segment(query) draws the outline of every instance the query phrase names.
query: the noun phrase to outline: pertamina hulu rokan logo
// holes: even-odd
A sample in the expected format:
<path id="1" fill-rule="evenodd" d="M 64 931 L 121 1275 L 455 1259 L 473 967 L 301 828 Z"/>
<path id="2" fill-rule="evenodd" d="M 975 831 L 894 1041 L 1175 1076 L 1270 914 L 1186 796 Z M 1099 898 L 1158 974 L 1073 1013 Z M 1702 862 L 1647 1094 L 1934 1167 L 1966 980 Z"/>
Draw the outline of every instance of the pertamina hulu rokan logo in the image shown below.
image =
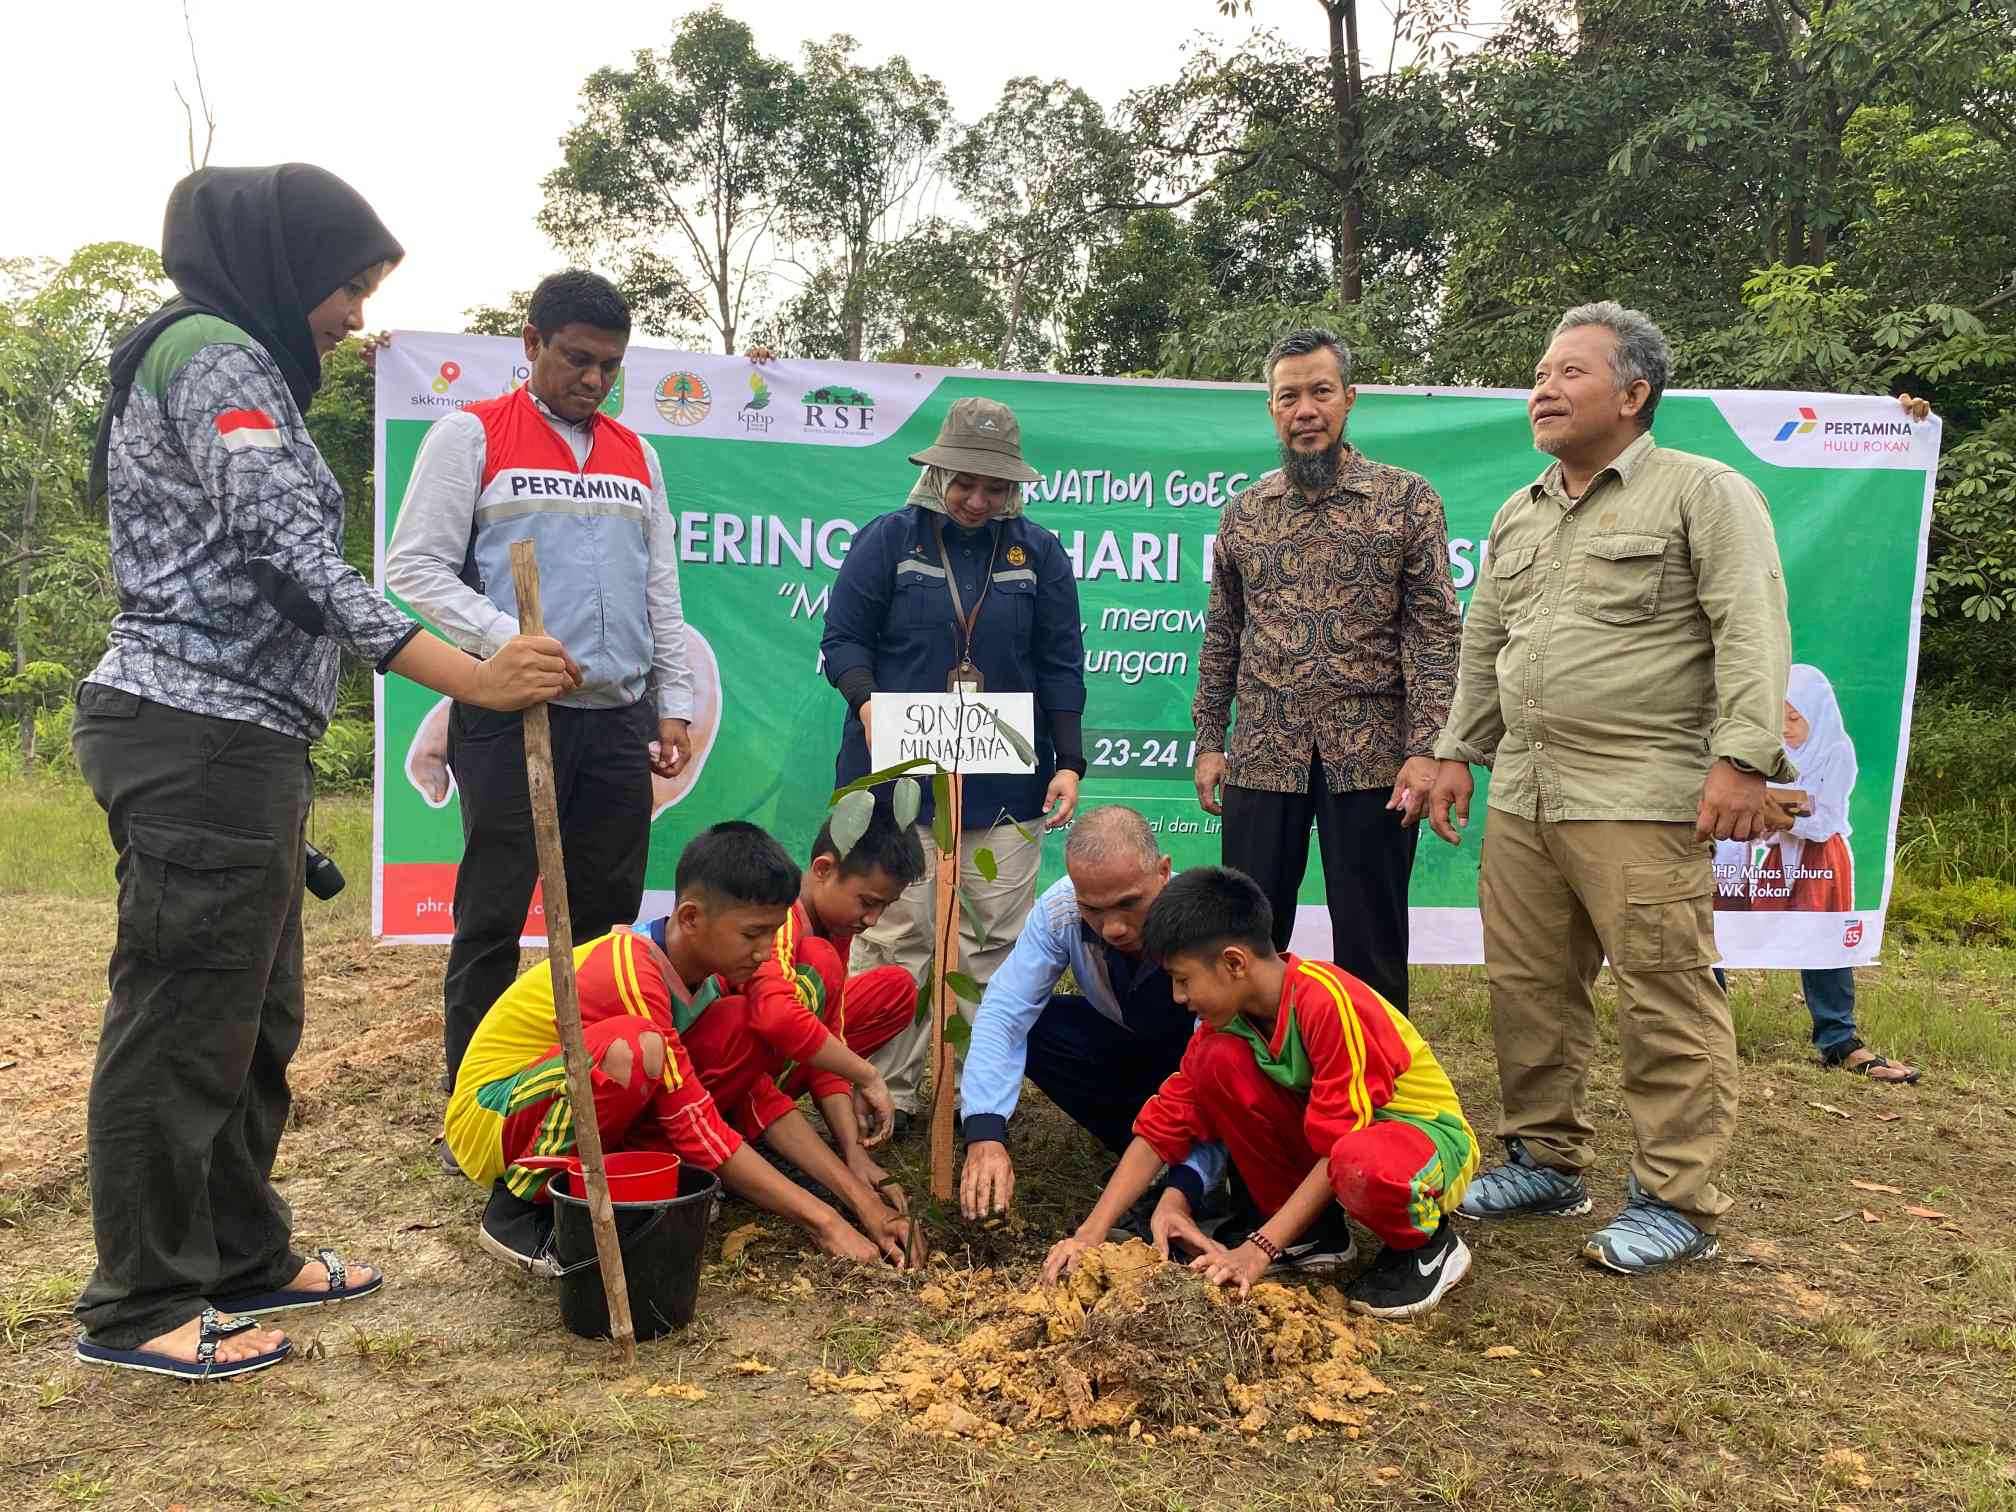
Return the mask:
<path id="1" fill-rule="evenodd" d="M 1912 423 L 1905 418 L 1850 419 L 1823 418 L 1813 406 L 1797 406 L 1796 416 L 1783 421 L 1773 437 L 1775 443 L 1793 442 L 1817 433 L 1820 452 L 1866 457 L 1870 453 L 1908 453 L 1912 450 L 1914 433 Z"/>
<path id="2" fill-rule="evenodd" d="M 1786 420 L 1774 437 L 1774 441 L 1782 443 L 1797 435 L 1809 434 L 1816 428 L 1818 417 L 1816 411 L 1810 407 L 1800 406 L 1798 410 L 1798 418 Z"/>

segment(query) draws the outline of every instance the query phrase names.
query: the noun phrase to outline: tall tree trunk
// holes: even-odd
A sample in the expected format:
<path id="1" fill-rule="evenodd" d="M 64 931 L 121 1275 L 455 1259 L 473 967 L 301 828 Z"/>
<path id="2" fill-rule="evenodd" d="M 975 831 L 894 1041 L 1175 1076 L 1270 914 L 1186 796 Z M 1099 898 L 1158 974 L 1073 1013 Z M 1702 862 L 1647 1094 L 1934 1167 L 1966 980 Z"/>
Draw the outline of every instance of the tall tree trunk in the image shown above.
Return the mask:
<path id="1" fill-rule="evenodd" d="M 30 475 L 23 511 L 18 547 L 22 555 L 17 570 L 14 637 L 14 672 L 21 675 L 29 662 L 29 598 L 32 588 L 31 568 L 34 555 L 34 532 L 37 521 L 41 465 L 47 460 L 53 427 L 55 398 L 53 394 L 45 414 L 37 450 L 37 467 Z M 32 772 L 36 754 L 36 694 L 24 689 L 15 699 L 22 772 Z"/>
<path id="2" fill-rule="evenodd" d="M 1362 69 L 1356 0 L 1323 0 L 1329 25 L 1333 137 L 1338 169 L 1344 180 L 1342 216 L 1335 274 L 1340 301 L 1350 306 L 1362 299 L 1362 272 L 1361 243 L 1363 166 L 1358 157 L 1363 135 L 1362 110 Z"/>
<path id="3" fill-rule="evenodd" d="M 997 369 L 1006 369 L 1019 326 L 1023 305 L 1028 264 L 1026 259 L 1017 265 L 1012 283 L 1006 327 L 995 363 Z"/>

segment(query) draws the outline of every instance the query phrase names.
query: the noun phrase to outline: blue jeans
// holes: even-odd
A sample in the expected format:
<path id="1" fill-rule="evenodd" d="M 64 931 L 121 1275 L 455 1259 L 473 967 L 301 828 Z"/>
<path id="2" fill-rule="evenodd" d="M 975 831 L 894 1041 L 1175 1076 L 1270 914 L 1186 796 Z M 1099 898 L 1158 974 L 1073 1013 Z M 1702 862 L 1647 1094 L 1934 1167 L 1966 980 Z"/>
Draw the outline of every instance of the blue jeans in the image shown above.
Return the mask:
<path id="1" fill-rule="evenodd" d="M 1824 1059 L 1843 1055 L 1859 1037 L 1855 1017 L 1855 990 L 1853 968 L 1844 967 L 1827 969 L 1805 969 L 1801 971 L 1802 991 L 1812 1019 L 1812 1042 Z M 1726 973 L 1718 966 L 1715 971 L 1718 984 L 1726 988 Z"/>

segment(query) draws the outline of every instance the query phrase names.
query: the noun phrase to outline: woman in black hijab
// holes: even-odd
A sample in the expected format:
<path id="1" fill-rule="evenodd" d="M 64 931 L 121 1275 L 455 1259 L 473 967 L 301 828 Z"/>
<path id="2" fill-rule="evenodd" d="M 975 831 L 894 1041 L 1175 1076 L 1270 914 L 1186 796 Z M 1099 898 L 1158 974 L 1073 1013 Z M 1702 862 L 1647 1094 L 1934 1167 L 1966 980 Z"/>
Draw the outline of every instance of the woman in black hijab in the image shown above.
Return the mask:
<path id="1" fill-rule="evenodd" d="M 362 197 L 325 170 L 295 163 L 272 168 L 200 170 L 175 186 L 164 221 L 163 262 L 179 293 L 117 348 L 93 461 L 93 489 L 105 498 L 120 605 L 103 658 L 79 689 L 72 741 L 118 850 L 119 926 L 89 1106 L 89 1153 L 97 1267 L 77 1305 L 80 1361 L 203 1379 L 278 1364 L 290 1344 L 246 1315 L 352 1300 L 378 1290 L 384 1277 L 322 1248 L 310 1259 L 291 1247 L 291 1213 L 268 1179 L 290 1103 L 285 1073 L 302 1029 L 302 901 L 310 749 L 332 712 L 341 650 L 453 696 L 502 710 L 522 708 L 578 684 L 578 673 L 556 641 L 520 636 L 484 663 L 433 637 L 381 598 L 342 558 L 344 502 L 302 419 L 320 380 L 320 357 L 361 326 L 363 303 L 404 253 Z"/>

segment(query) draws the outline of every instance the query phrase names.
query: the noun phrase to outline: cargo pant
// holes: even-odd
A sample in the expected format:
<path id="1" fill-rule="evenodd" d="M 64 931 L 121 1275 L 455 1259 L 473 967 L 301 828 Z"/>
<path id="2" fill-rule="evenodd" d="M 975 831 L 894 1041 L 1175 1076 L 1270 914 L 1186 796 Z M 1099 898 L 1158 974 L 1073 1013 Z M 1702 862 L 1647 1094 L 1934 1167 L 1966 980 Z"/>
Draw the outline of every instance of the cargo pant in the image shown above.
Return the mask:
<path id="1" fill-rule="evenodd" d="M 307 743 L 250 723 L 197 715 L 87 681 L 79 691 L 72 738 L 81 771 L 104 810 L 118 862 L 118 928 L 109 966 L 109 991 L 88 1100 L 88 1150 L 96 1267 L 74 1311 L 94 1344 L 131 1349 L 196 1317 L 217 1298 L 281 1289 L 306 1262 L 291 1246 L 291 1212 L 269 1179 L 291 1104 L 286 1071 L 302 1035 L 304 842 L 310 787 Z"/>
<path id="2" fill-rule="evenodd" d="M 1034 838 L 1026 838 L 1010 823 L 964 832 L 961 839 L 961 902 L 956 966 L 983 988 L 1011 950 L 1034 904 L 1043 820 L 1036 818 L 1020 826 Z M 889 965 L 901 966 L 915 981 L 922 979 L 934 957 L 934 905 L 938 854 L 928 825 L 918 826 L 929 862 L 925 875 L 884 911 L 876 925 L 855 937 L 848 967 L 854 975 Z M 917 1113 L 922 1105 L 931 1033 L 928 1018 L 910 1025 L 868 1059 L 884 1075 L 896 1109 Z M 998 871 L 990 882 L 975 867 L 973 856 L 982 848 L 992 851 Z M 959 1001 L 960 1014 L 970 1023 L 978 1004 Z"/>
<path id="3" fill-rule="evenodd" d="M 1637 1135 L 1632 1171 L 1642 1189 L 1710 1233 L 1732 1201 L 1715 1182 L 1733 1137 L 1737 1114 L 1736 1046 L 1727 1000 L 1714 976 L 1712 843 L 1695 840 L 1692 824 L 1650 821 L 1528 820 L 1493 807 L 1483 845 L 1479 897 L 1503 1110 L 1499 1134 L 1518 1138 L 1539 1164 L 1579 1174 L 1593 1163 L 1595 1132 L 1586 1107 L 1587 1071 L 1598 1040 L 1593 986 L 1607 956 L 1617 988 L 1616 1023 L 1622 1058 L 1624 1103 Z"/>

